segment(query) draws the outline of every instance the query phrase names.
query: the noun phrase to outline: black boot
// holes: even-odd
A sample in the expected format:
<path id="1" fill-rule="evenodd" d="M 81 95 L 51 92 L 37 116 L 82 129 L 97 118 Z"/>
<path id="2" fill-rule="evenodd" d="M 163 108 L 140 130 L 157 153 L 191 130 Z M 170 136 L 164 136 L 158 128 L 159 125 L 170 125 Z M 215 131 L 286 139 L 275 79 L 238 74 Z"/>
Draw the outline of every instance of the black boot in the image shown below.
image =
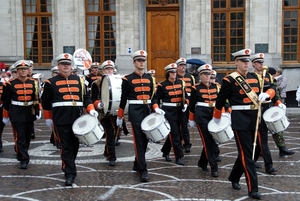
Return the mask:
<path id="1" fill-rule="evenodd" d="M 288 155 L 292 155 L 296 152 L 290 150 L 285 147 L 280 147 L 279 150 L 279 155 L 282 156 Z"/>

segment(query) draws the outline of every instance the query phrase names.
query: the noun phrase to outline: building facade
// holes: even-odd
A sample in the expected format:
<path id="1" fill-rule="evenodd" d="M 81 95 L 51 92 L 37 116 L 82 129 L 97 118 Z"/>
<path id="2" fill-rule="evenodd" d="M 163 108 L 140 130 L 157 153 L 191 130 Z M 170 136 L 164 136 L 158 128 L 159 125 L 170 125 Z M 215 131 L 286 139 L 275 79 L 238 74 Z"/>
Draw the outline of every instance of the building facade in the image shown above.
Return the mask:
<path id="1" fill-rule="evenodd" d="M 288 94 L 287 105 L 295 106 L 294 95 L 300 81 L 300 51 L 298 14 L 300 10 L 300 0 L 254 0 L 250 1 L 240 0 L 102 0 L 2 0 L 0 10 L 1 19 L 0 24 L 0 43 L 2 47 L 0 51 L 0 60 L 8 67 L 18 59 L 29 59 L 34 61 L 35 71 L 44 73 L 46 78 L 50 74 L 49 70 L 54 64 L 52 60 L 62 52 L 74 53 L 76 49 L 82 48 L 88 50 L 92 57 L 93 62 L 102 62 L 108 59 L 115 61 L 119 74 L 125 74 L 133 71 L 131 53 L 142 48 L 148 52 L 147 70 L 155 69 L 158 79 L 163 79 L 165 66 L 181 57 L 189 59 L 198 59 L 211 64 L 221 77 L 233 71 L 235 67 L 231 53 L 243 48 L 251 48 L 253 53 L 265 53 L 265 65 L 276 68 L 281 67 L 288 82 L 287 88 Z"/>

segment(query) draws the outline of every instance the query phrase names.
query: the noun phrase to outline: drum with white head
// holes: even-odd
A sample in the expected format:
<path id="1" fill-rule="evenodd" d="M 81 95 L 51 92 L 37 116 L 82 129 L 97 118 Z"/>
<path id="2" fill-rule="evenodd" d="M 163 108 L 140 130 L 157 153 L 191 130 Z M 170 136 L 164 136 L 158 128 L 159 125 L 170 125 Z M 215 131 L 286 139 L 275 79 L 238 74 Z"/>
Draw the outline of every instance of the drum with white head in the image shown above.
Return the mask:
<path id="1" fill-rule="evenodd" d="M 99 141 L 100 141 L 104 134 L 104 130 L 102 126 L 99 123 L 97 118 L 92 116 L 88 114 L 84 115 L 82 115 L 82 116 L 76 119 L 72 126 L 72 129 L 75 135 L 79 140 L 80 143 L 87 145 L 91 145 L 96 143 Z"/>
<path id="2" fill-rule="evenodd" d="M 288 127 L 290 123 L 288 120 L 288 119 L 285 114 L 285 111 L 279 107 L 275 106 L 266 110 L 263 115 L 263 118 L 269 130 L 270 130 L 274 133 L 277 133 L 283 131 Z"/>
<path id="3" fill-rule="evenodd" d="M 104 75 L 102 78 L 100 85 L 101 92 L 100 94 L 100 98 L 102 102 L 104 107 L 103 110 L 105 116 L 108 115 L 117 115 L 118 111 L 118 108 L 120 103 L 122 90 L 121 88 L 122 82 L 122 77 L 124 76 L 118 75 Z M 127 113 L 128 109 L 128 104 L 126 104 L 126 106 L 123 113 Z"/>
<path id="4" fill-rule="evenodd" d="M 162 115 L 155 113 L 151 113 L 150 115 L 146 116 L 143 120 L 141 124 L 141 128 L 148 138 L 155 142 L 162 140 L 166 138 L 170 132 L 170 125 L 163 115 Z"/>
<path id="5" fill-rule="evenodd" d="M 208 124 L 208 129 L 213 138 L 220 143 L 222 143 L 226 142 L 230 140 L 234 137 L 234 134 L 230 124 L 231 124 L 230 119 L 227 117 L 222 115 L 219 123 L 218 124 L 212 119 Z"/>

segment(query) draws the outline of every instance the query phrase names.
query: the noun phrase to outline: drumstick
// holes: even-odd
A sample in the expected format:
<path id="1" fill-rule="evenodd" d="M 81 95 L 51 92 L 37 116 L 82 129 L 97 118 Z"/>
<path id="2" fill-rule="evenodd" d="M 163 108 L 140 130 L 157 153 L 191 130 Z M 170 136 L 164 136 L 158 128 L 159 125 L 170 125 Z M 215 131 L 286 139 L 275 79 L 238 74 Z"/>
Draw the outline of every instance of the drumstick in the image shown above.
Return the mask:
<path id="1" fill-rule="evenodd" d="M 259 101 L 257 117 L 256 122 L 255 132 L 253 146 L 252 156 L 252 160 L 254 160 L 255 151 L 257 138 L 258 129 L 261 119 L 261 102 Z M 262 68 L 262 81 L 260 87 L 262 93 L 263 91 L 264 84 L 264 80 L 266 73 L 266 72 L 268 69 L 268 67 L 264 66 Z"/>

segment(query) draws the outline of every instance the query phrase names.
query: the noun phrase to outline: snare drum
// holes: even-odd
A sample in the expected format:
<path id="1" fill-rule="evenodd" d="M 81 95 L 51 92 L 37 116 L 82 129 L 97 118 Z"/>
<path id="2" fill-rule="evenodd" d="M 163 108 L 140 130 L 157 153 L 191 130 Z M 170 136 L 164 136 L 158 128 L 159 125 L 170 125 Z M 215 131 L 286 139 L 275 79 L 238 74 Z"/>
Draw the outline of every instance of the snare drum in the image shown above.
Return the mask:
<path id="1" fill-rule="evenodd" d="M 275 106 L 266 110 L 263 115 L 263 118 L 265 122 L 268 127 L 268 129 L 275 133 L 277 133 L 283 131 L 288 127 L 290 123 L 287 118 L 285 114 L 285 111 L 279 107 Z"/>
<path id="2" fill-rule="evenodd" d="M 162 140 L 166 138 L 170 132 L 170 125 L 167 121 L 164 116 L 156 113 L 151 113 L 151 114 L 144 118 L 141 124 L 141 128 L 148 138 L 155 142 Z"/>
<path id="3" fill-rule="evenodd" d="M 79 140 L 79 142 L 84 144 L 87 145 L 91 145 L 96 143 L 99 141 L 100 141 L 104 134 L 104 130 L 102 126 L 98 123 L 98 119 L 88 114 L 84 115 L 82 115 L 82 116 L 76 119 L 72 126 L 72 129 L 75 135 Z"/>
<path id="4" fill-rule="evenodd" d="M 225 116 L 221 116 L 220 122 L 218 124 L 214 122 L 213 118 L 208 124 L 208 129 L 213 138 L 220 143 L 223 143 L 228 141 L 232 139 L 234 135 L 233 131 L 230 125 L 231 123 L 229 118 Z"/>
<path id="5" fill-rule="evenodd" d="M 118 75 L 104 75 L 102 78 L 100 86 L 101 90 L 101 92 L 100 96 L 104 106 L 103 110 L 105 116 L 108 115 L 117 115 L 118 111 L 118 109 L 121 97 L 121 93 L 122 77 L 124 76 Z M 128 109 L 128 104 L 126 104 L 126 106 L 123 113 L 127 113 Z"/>

